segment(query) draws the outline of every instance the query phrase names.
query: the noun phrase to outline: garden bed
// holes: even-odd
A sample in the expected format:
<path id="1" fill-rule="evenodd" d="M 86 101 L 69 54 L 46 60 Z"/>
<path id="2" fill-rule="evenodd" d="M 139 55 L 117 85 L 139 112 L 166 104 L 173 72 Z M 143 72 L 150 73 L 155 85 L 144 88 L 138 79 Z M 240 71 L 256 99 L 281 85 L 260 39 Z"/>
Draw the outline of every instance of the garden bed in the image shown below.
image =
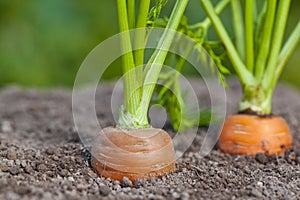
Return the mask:
<path id="1" fill-rule="evenodd" d="M 241 199 L 249 198 L 284 199 L 297 199 L 300 195 L 300 137 L 299 133 L 300 127 L 300 95 L 288 86 L 279 85 L 274 95 L 274 113 L 282 115 L 288 122 L 294 138 L 294 148 L 279 156 L 266 156 L 258 154 L 255 158 L 248 156 L 235 156 L 225 155 L 215 148 L 209 155 L 202 159 L 197 151 L 197 145 L 202 136 L 200 132 L 191 148 L 177 162 L 175 172 L 160 179 L 154 178 L 148 181 L 138 180 L 133 183 L 126 179 L 123 183 L 98 177 L 91 168 L 89 162 L 90 155 L 86 148 L 82 145 L 74 127 L 72 116 L 71 91 L 62 89 L 48 91 L 24 90 L 17 87 L 5 87 L 0 92 L 0 199 L 100 199 L 141 199 L 145 198 L 152 199 Z M 97 95 L 98 99 L 96 105 L 97 115 L 103 126 L 115 125 L 110 110 L 110 101 L 113 84 L 107 84 Z M 228 113 L 235 112 L 237 103 L 241 96 L 240 89 L 236 81 L 230 81 L 231 89 L 227 91 Z M 197 81 L 192 81 L 193 85 L 197 85 Z"/>

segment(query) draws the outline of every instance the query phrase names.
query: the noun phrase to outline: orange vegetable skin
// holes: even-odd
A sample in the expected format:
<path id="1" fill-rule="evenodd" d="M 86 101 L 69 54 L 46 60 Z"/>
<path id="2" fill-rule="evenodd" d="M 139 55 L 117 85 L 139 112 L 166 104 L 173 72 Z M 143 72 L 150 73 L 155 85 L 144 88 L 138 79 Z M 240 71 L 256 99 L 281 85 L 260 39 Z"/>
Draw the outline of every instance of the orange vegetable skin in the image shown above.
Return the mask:
<path id="1" fill-rule="evenodd" d="M 221 132 L 218 144 L 221 151 L 225 153 L 234 154 L 240 154 L 244 155 L 248 154 L 253 156 L 258 153 L 262 153 L 270 155 L 275 154 L 281 154 L 292 146 L 292 137 L 290 133 L 289 128 L 286 122 L 282 117 L 278 116 L 274 116 L 262 117 L 256 115 L 238 114 L 236 115 L 232 115 L 227 117 L 224 124 L 223 128 Z"/>
<path id="2" fill-rule="evenodd" d="M 127 177 L 132 181 L 141 178 L 149 179 L 152 177 L 162 176 L 175 169 L 175 153 L 173 144 L 169 135 L 164 131 L 160 129 L 148 128 L 143 129 L 129 130 L 118 128 L 114 128 L 110 127 L 102 130 L 102 132 L 95 142 L 92 148 L 92 166 L 99 175 L 108 178 L 108 177 L 112 179 L 122 181 L 123 177 Z"/>

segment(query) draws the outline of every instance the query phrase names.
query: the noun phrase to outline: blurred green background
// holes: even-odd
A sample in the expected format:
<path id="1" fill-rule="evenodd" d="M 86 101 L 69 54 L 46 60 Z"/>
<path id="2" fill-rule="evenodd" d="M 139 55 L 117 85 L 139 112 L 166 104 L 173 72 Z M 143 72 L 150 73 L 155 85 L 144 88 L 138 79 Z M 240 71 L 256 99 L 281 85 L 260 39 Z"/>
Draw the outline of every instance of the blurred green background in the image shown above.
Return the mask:
<path id="1" fill-rule="evenodd" d="M 8 84 L 20 84 L 26 86 L 43 87 L 72 86 L 77 71 L 87 54 L 97 45 L 102 41 L 118 32 L 118 27 L 116 6 L 115 0 L 25 0 L 0 0 L 0 86 Z M 300 61 L 300 49 L 299 45 L 290 60 L 283 74 L 282 79 L 296 86 L 300 89 L 300 77 L 299 79 L 300 67 L 298 64 Z M 204 15 L 198 0 L 191 0 L 188 8 L 186 12 L 191 23 L 197 22 L 202 19 Z M 288 26 L 288 34 L 300 18 L 300 0 L 292 0 L 290 16 Z M 117 62 L 107 70 L 104 76 L 105 79 L 109 79 L 114 78 L 120 75 L 121 71 L 120 63 Z M 175 0 L 170 0 L 163 12 L 162 15 L 168 15 Z M 222 18 L 230 22 L 231 19 L 230 10 L 227 10 Z M 210 37 L 216 37 L 212 30 Z M 230 26 L 226 27 L 231 30 Z"/>

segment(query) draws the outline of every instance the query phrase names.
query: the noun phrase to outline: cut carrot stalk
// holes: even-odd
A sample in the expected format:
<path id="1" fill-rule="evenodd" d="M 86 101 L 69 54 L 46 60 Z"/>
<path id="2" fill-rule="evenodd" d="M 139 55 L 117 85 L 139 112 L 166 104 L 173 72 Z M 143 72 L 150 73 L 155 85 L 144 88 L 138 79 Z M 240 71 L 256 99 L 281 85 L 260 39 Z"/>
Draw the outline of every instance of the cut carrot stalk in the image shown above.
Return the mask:
<path id="1" fill-rule="evenodd" d="M 222 152 L 231 154 L 256 155 L 257 153 L 272 154 L 281 154 L 292 146 L 292 138 L 290 133 L 289 128 L 286 122 L 282 117 L 278 116 L 272 116 L 262 117 L 254 115 L 240 114 L 228 116 L 224 124 L 219 140 L 219 147 Z"/>
<path id="2" fill-rule="evenodd" d="M 162 176 L 175 169 L 175 154 L 172 141 L 168 133 L 161 129 L 148 128 L 140 129 L 132 129 L 112 128 L 102 129 L 102 132 L 93 146 L 92 151 L 92 165 L 96 172 L 102 176 L 108 178 L 108 177 L 117 180 L 122 181 L 123 177 L 127 177 L 133 181 L 139 178 L 148 179 L 152 177 L 157 177 Z"/>

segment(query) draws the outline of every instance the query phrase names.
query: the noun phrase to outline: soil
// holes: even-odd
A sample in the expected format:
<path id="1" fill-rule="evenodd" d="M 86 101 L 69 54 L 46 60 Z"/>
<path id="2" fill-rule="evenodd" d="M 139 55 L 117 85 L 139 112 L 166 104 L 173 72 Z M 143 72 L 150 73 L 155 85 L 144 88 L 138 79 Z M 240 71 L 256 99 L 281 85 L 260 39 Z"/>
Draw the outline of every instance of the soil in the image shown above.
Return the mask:
<path id="1" fill-rule="evenodd" d="M 89 163 L 90 155 L 87 147 L 83 146 L 75 130 L 72 117 L 71 100 L 71 90 L 63 89 L 57 89 L 49 91 L 42 91 L 30 89 L 25 90 L 17 87 L 8 87 L 1 89 L 0 94 L 0 199 L 117 199 L 267 199 L 298 199 L 300 195 L 300 137 L 299 133 L 300 127 L 300 95 L 293 89 L 288 86 L 280 85 L 277 89 L 274 96 L 274 114 L 280 114 L 288 121 L 294 140 L 294 147 L 284 154 L 277 156 L 266 156 L 258 153 L 255 157 L 237 155 L 233 156 L 223 154 L 216 148 L 207 156 L 201 160 L 197 149 L 202 138 L 201 132 L 205 132 L 205 128 L 201 129 L 193 144 L 185 154 L 176 162 L 176 171 L 162 178 L 153 178 L 149 180 L 139 180 L 132 182 L 124 177 L 123 182 L 115 181 L 98 177 L 91 168 Z M 97 93 L 98 100 L 96 105 L 97 115 L 103 126 L 110 126 L 115 124 L 109 106 L 113 84 L 107 84 L 104 89 Z M 235 80 L 230 82 L 231 89 L 227 90 L 228 113 L 236 113 L 236 103 L 241 97 L 240 88 Z M 197 86 L 198 82 L 193 81 L 193 85 Z"/>

